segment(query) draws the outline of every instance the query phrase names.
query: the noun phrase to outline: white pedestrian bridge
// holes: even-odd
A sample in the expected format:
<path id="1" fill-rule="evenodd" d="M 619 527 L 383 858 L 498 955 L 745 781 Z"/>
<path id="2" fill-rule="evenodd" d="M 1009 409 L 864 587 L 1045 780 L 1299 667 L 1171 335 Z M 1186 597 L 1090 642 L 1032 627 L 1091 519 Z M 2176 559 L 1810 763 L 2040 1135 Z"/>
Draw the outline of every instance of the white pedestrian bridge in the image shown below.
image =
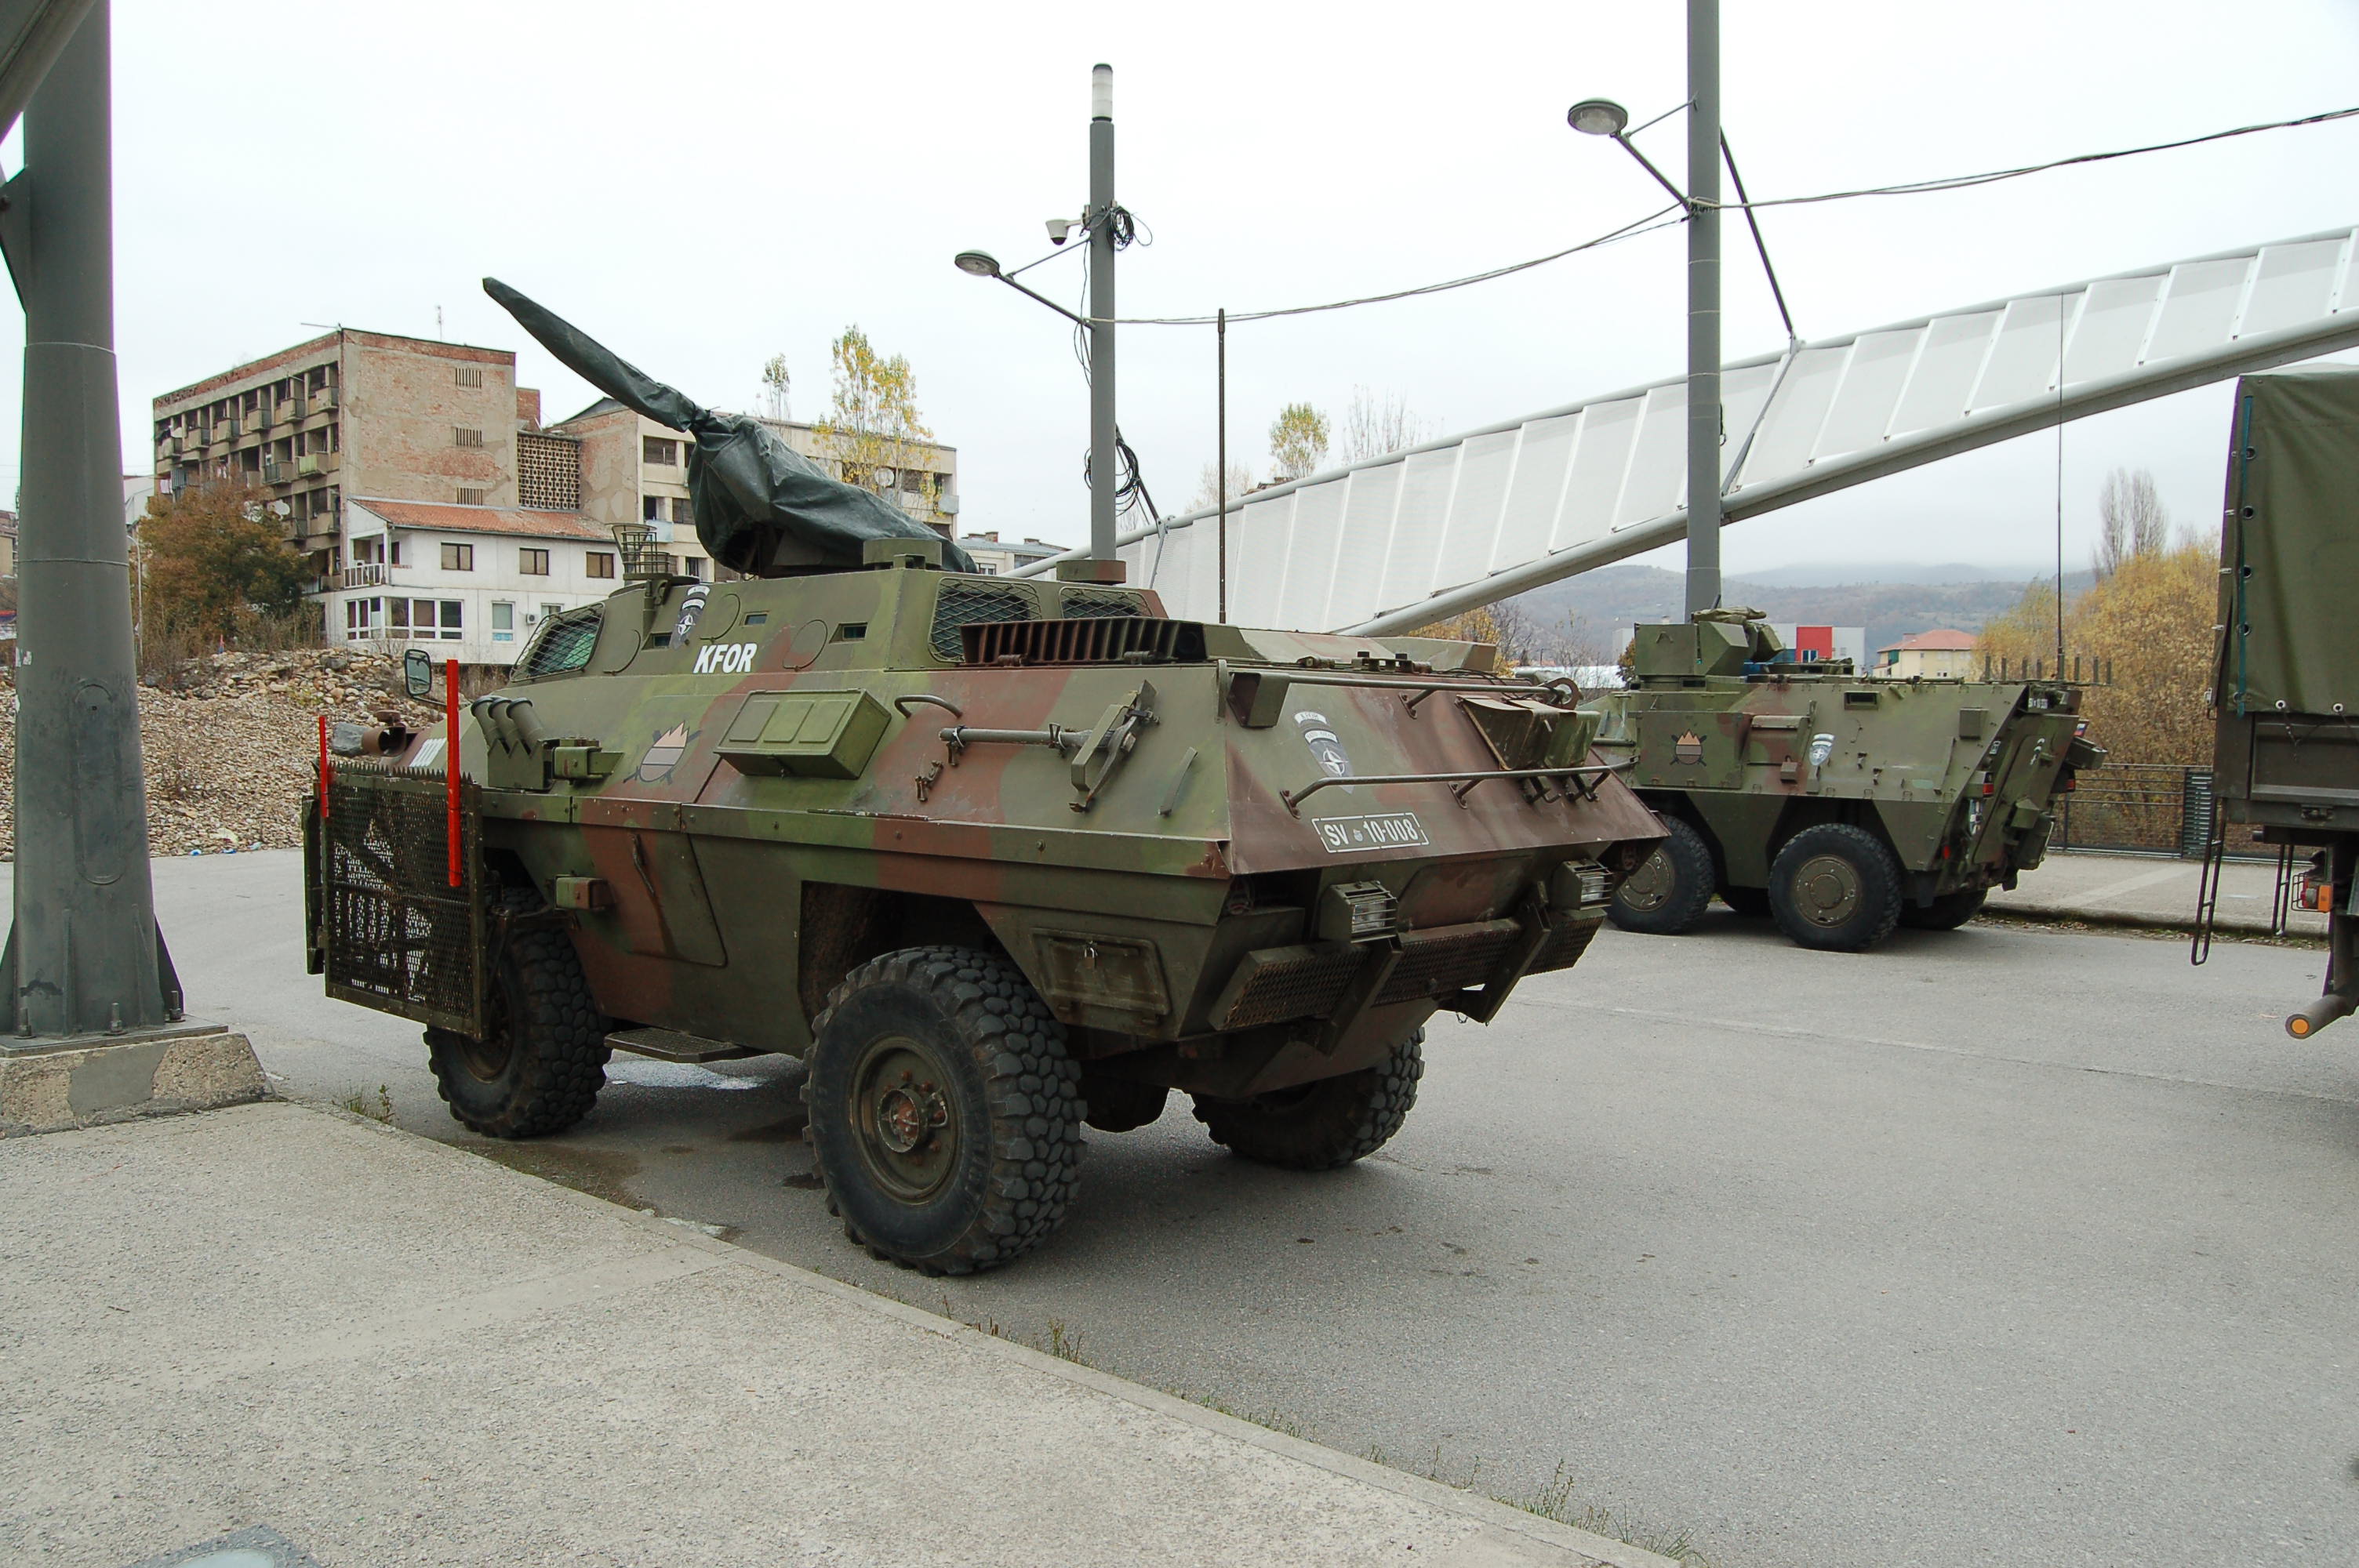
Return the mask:
<path id="1" fill-rule="evenodd" d="M 1723 375 L 1725 519 L 1731 523 L 1891 473 L 2077 418 L 2359 343 L 2359 231 L 2346 228 L 2169 263 L 1953 309 L 1729 364 Z M 1684 376 L 1601 395 L 1321 472 L 1229 503 L 1228 619 L 1248 625 L 1375 633 L 1401 631 L 1673 542 L 1685 535 Z M 1175 617 L 1212 620 L 1218 597 L 1216 516 L 1209 507 L 1120 536 L 1131 583 L 1156 588 Z M 1014 575 L 1041 575 L 1071 554 L 1033 564 Z"/>

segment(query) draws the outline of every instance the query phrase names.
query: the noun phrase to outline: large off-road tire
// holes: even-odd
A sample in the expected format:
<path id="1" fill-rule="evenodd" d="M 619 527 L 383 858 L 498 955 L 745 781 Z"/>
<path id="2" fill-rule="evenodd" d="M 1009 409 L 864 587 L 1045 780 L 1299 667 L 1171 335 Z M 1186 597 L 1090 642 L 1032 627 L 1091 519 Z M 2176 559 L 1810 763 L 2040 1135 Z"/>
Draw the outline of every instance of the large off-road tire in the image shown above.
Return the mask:
<path id="1" fill-rule="evenodd" d="M 1891 851 L 1868 830 L 1844 824 L 1821 824 L 1799 832 L 1780 849 L 1771 867 L 1769 892 L 1773 914 L 1780 929 L 1797 945 L 1821 950 L 1856 952 L 1871 947 L 1891 935 L 1903 903 L 1900 869 Z"/>
<path id="2" fill-rule="evenodd" d="M 1044 1241 L 1060 1226 L 1077 1184 L 1082 1109 L 1077 1065 L 1069 1054 L 1063 1029 L 1018 969 L 1004 957 L 968 947 L 929 946 L 901 949 L 865 963 L 835 986 L 816 1022 L 804 1094 L 810 1111 L 806 1133 L 832 1211 L 842 1218 L 847 1237 L 876 1256 L 929 1274 L 962 1274 L 1008 1261 Z"/>
<path id="3" fill-rule="evenodd" d="M 1715 877 L 1711 850 L 1696 829 L 1682 819 L 1667 816 L 1661 819 L 1669 832 L 1651 856 L 1621 882 L 1607 910 L 1608 918 L 1619 928 L 1648 934 L 1677 935 L 1688 931 L 1704 913 L 1713 894 Z"/>
<path id="4" fill-rule="evenodd" d="M 512 927 L 492 974 L 486 1016 L 487 1038 L 479 1040 L 448 1030 L 429 1029 L 424 1033 L 438 1087 L 455 1119 L 476 1133 L 501 1139 L 527 1139 L 563 1131 L 587 1115 L 604 1083 L 603 1068 L 610 1055 L 605 1020 L 596 1007 L 572 944 L 563 930 L 547 925 Z M 499 907 L 513 916 L 531 915 L 544 907 L 536 893 L 514 890 L 501 896 Z"/>
<path id="5" fill-rule="evenodd" d="M 1732 911 L 1743 917 L 1754 919 L 1770 919 L 1772 913 L 1770 899 L 1767 889 L 1732 886 L 1722 890 L 1720 896 Z"/>
<path id="6" fill-rule="evenodd" d="M 1939 896 L 1929 905 L 1919 905 L 1912 902 L 1905 903 L 1899 914 L 1899 924 L 1909 928 L 1931 931 L 1952 931 L 1974 917 L 1983 908 L 1987 897 L 1988 889 L 1976 888 L 1957 891 Z"/>
<path id="7" fill-rule="evenodd" d="M 1385 1061 L 1367 1069 L 1234 1101 L 1194 1095 L 1192 1110 L 1214 1141 L 1244 1158 L 1289 1169 L 1311 1171 L 1338 1168 L 1373 1154 L 1398 1131 L 1414 1103 L 1422 1068 L 1423 1027 L 1417 1028 L 1397 1044 Z"/>

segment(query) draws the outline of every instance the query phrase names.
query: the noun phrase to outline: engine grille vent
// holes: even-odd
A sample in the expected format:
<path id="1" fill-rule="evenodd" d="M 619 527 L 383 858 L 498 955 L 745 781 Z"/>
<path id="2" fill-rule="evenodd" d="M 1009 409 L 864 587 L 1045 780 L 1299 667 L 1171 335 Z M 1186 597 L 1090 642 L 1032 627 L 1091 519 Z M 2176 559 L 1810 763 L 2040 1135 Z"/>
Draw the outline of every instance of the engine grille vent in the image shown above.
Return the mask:
<path id="1" fill-rule="evenodd" d="M 1139 616 L 1142 612 L 1140 601 L 1133 596 L 1082 589 L 1065 591 L 1061 600 L 1062 613 L 1066 618 L 1078 619 Z"/>
<path id="2" fill-rule="evenodd" d="M 973 665 L 1016 662 L 1029 665 L 1112 663 L 1134 656 L 1144 662 L 1201 662 L 1205 658 L 1203 631 L 1200 623 L 1128 615 L 976 623 L 962 627 L 964 662 Z"/>
<path id="3" fill-rule="evenodd" d="M 962 656 L 962 629 L 977 622 L 1023 622 L 1031 621 L 1036 611 L 1031 595 L 1020 589 L 981 586 L 962 578 L 946 581 L 939 595 L 929 639 L 932 652 L 941 659 L 956 662 Z"/>

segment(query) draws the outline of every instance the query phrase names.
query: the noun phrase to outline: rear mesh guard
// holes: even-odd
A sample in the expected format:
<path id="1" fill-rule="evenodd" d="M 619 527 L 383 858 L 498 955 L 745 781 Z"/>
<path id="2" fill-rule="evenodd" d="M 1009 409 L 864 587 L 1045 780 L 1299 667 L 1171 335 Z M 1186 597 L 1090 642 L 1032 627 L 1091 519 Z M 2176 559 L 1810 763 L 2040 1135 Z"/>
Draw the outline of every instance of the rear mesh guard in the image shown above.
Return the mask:
<path id="1" fill-rule="evenodd" d="M 462 885 L 449 886 L 448 809 L 445 781 L 439 776 L 389 772 L 363 773 L 346 764 L 330 786 L 328 816 L 321 826 L 318 906 L 328 995 L 480 1038 L 484 1033 L 483 948 L 485 925 L 478 839 L 477 787 L 462 781 Z"/>

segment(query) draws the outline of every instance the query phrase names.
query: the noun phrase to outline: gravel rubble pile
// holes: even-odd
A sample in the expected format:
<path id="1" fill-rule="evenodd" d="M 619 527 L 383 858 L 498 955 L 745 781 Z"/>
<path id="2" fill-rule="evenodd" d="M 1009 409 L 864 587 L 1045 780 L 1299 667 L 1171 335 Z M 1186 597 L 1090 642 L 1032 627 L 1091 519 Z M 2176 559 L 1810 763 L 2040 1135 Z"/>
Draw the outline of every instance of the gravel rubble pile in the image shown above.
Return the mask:
<path id="1" fill-rule="evenodd" d="M 404 696 L 397 658 L 353 649 L 216 654 L 188 667 L 170 689 L 142 686 L 139 695 L 151 853 L 161 857 L 299 846 L 299 807 L 316 775 L 319 716 L 365 722 L 390 712 L 413 728 L 439 723 L 440 709 Z M 0 688 L 0 857 L 14 859 L 14 784 L 16 694 L 13 685 Z"/>

